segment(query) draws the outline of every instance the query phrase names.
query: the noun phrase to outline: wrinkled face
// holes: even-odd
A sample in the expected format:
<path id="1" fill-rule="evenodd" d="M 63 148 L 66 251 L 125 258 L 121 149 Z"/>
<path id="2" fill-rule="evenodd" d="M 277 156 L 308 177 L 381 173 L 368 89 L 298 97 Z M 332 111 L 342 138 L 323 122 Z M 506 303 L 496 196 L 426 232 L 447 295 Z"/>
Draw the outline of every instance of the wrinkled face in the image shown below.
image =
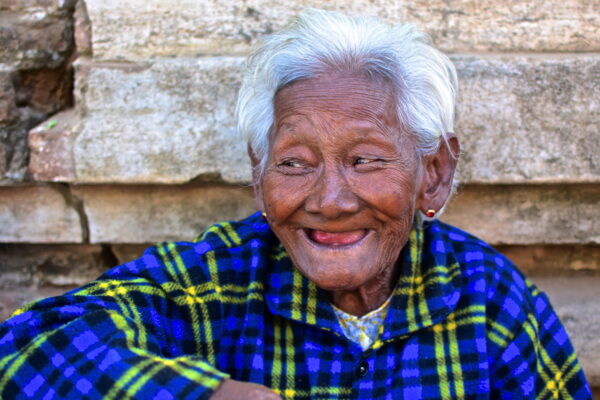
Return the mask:
<path id="1" fill-rule="evenodd" d="M 281 89 L 275 99 L 275 119 L 270 138 L 270 151 L 264 175 L 256 179 L 258 203 L 266 211 L 270 225 L 289 253 L 296 267 L 319 287 L 328 290 L 352 290 L 380 279 L 394 268 L 400 252 L 407 241 L 416 210 L 423 172 L 412 135 L 404 131 L 396 115 L 395 104 L 389 85 L 350 75 L 332 75 L 295 82 Z"/>

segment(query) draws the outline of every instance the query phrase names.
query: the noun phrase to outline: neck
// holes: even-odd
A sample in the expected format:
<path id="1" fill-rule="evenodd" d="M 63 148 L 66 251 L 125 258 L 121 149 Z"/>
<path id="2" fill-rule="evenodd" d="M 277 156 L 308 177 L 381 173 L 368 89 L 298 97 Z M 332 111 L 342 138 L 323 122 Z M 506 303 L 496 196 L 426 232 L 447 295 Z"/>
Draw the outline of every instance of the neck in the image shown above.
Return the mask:
<path id="1" fill-rule="evenodd" d="M 385 270 L 371 281 L 364 285 L 355 289 L 334 291 L 330 292 L 332 303 L 338 308 L 346 313 L 360 317 L 378 308 L 388 299 L 395 287 L 399 273 L 399 265 L 394 266 Z"/>

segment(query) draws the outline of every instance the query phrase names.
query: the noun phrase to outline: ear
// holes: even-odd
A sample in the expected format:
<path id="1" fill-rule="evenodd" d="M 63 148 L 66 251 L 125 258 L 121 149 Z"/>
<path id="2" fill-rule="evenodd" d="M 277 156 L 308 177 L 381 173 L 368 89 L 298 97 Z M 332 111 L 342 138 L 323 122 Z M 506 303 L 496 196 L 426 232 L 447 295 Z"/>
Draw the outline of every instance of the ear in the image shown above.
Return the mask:
<path id="1" fill-rule="evenodd" d="M 251 147 L 249 143 L 247 146 L 247 151 L 251 162 L 252 172 L 253 185 L 255 200 L 257 206 L 260 211 L 264 211 L 264 205 L 262 189 L 262 182 L 260 174 L 259 161 Z"/>
<path id="2" fill-rule="evenodd" d="M 423 174 L 419 196 L 417 203 L 417 209 L 424 213 L 429 209 L 433 209 L 439 211 L 445 204 L 452 190 L 453 179 L 460 152 L 460 146 L 457 137 L 451 133 L 447 133 L 447 144 L 443 142 L 435 153 L 423 156 Z"/>

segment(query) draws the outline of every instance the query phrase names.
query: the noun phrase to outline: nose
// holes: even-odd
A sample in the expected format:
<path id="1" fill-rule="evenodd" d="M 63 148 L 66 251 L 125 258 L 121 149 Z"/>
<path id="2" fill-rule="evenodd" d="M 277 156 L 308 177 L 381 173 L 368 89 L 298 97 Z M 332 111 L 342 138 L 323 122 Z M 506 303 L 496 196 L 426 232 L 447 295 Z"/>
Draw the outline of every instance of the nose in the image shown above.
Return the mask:
<path id="1" fill-rule="evenodd" d="M 357 212 L 360 208 L 360 200 L 354 192 L 344 176 L 342 172 L 333 167 L 329 168 L 325 168 L 323 172 L 319 177 L 305 203 L 305 210 L 310 213 L 322 214 L 326 219 L 334 219 L 344 214 L 353 213 Z"/>

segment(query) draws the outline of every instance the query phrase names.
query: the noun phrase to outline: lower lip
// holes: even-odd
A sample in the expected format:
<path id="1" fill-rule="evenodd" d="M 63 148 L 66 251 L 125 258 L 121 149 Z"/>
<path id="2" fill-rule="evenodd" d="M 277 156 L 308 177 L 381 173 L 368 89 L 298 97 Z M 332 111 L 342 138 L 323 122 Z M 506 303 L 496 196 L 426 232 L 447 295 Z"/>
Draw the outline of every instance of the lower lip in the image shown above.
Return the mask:
<path id="1" fill-rule="evenodd" d="M 314 243 L 322 246 L 339 247 L 352 245 L 359 242 L 367 235 L 368 231 L 363 229 L 364 230 L 359 230 L 343 232 L 328 232 L 316 230 L 305 230 L 306 236 Z"/>

